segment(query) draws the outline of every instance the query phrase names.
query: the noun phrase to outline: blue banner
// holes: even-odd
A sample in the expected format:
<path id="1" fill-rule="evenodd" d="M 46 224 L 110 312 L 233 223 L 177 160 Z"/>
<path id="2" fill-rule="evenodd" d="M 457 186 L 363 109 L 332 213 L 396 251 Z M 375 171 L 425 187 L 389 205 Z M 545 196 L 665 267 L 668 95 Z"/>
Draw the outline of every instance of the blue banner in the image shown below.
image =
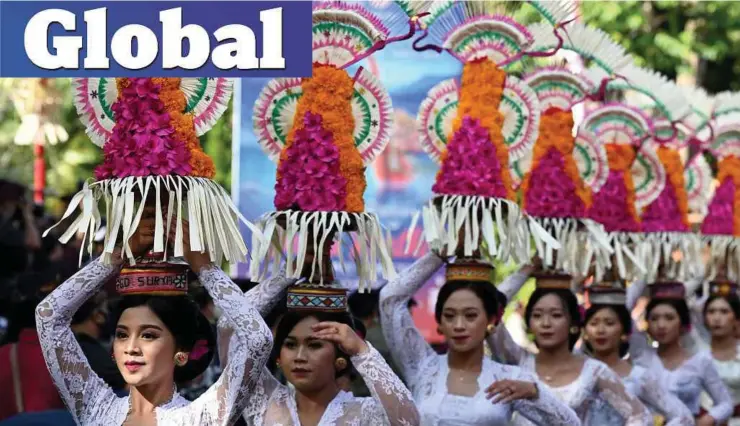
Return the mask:
<path id="1" fill-rule="evenodd" d="M 311 1 L 70 1 L 0 1 L 0 77 L 250 77 L 305 77 L 311 75 Z"/>

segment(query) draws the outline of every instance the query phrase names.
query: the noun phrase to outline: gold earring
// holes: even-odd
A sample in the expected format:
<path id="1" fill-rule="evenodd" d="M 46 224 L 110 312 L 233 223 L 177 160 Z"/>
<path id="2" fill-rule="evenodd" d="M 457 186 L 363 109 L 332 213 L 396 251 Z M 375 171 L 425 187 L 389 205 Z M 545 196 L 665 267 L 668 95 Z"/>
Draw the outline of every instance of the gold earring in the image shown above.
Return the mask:
<path id="1" fill-rule="evenodd" d="M 494 324 L 488 324 L 486 329 L 487 335 L 491 335 L 494 332 L 495 328 Z"/>
<path id="2" fill-rule="evenodd" d="M 580 328 L 576 326 L 573 326 L 569 328 L 570 334 L 578 334 L 580 332 Z"/>
<path id="3" fill-rule="evenodd" d="M 182 352 L 177 352 L 174 357 L 174 359 L 176 366 L 181 367 L 185 365 L 188 361 L 188 353 Z"/>
<path id="4" fill-rule="evenodd" d="M 627 342 L 628 340 L 628 336 L 626 335 L 622 335 L 620 339 L 621 339 L 622 342 Z"/>
<path id="5" fill-rule="evenodd" d="M 339 358 L 335 360 L 335 366 L 336 370 L 341 371 L 347 368 L 347 363 L 346 359 L 342 358 Z"/>

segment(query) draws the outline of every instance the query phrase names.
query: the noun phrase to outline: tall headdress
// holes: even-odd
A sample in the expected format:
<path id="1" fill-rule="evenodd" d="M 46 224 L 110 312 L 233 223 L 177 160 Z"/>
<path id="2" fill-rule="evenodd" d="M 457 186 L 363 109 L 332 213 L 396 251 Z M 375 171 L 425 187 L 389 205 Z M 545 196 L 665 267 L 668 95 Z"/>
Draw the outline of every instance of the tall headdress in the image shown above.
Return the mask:
<path id="1" fill-rule="evenodd" d="M 608 172 L 606 151 L 603 144 L 594 138 L 582 137 L 576 139 L 573 135 L 574 126 L 572 108 L 583 101 L 597 96 L 602 82 L 593 82 L 584 75 L 574 73 L 561 64 L 540 67 L 524 74 L 523 79 L 537 94 L 542 111 L 540 121 L 539 137 L 533 147 L 520 159 L 514 162 L 513 175 L 515 187 L 521 187 L 522 193 L 521 204 L 530 221 L 536 221 L 560 243 L 561 248 L 553 253 L 540 238 L 536 228 L 529 226 L 544 269 L 535 274 L 587 275 L 593 259 L 599 261 L 608 260 L 612 250 L 603 226 L 585 217 L 592 204 L 593 192 L 598 191 L 606 180 Z M 622 63 L 626 54 L 604 35 L 575 21 L 562 27 L 568 36 L 558 39 L 547 24 L 541 23 L 528 27 L 536 37 L 535 50 L 562 48 L 574 51 L 597 63 Z M 594 49 L 594 40 L 599 41 L 595 45 L 601 49 Z"/>
<path id="2" fill-rule="evenodd" d="M 708 278 L 738 282 L 740 278 L 740 252 L 738 242 L 740 234 L 740 107 L 740 95 L 726 93 L 717 95 L 712 121 L 701 127 L 709 127 L 708 151 L 717 161 L 716 181 L 718 185 L 710 202 L 701 227 L 701 232 L 705 240 L 709 243 L 711 256 L 708 271 Z"/>
<path id="3" fill-rule="evenodd" d="M 385 147 L 389 140 L 393 117 L 390 96 L 372 73 L 361 67 L 352 76 L 345 69 L 389 43 L 404 37 L 394 37 L 382 20 L 357 3 L 328 2 L 315 5 L 313 12 L 313 73 L 311 78 L 274 79 L 267 84 L 254 107 L 254 128 L 264 152 L 278 163 L 275 202 L 276 211 L 265 214 L 259 224 L 267 242 L 253 241 L 251 273 L 256 280 L 266 271 L 268 262 L 278 266 L 283 256 L 287 258 L 286 275 L 307 280 L 307 285 L 294 286 L 289 293 L 289 307 L 299 309 L 327 308 L 346 309 L 344 290 L 333 286 L 334 277 L 330 254 L 334 243 L 338 242 L 341 257 L 343 237 L 347 237 L 354 259 L 360 290 L 377 278 L 376 262 L 380 262 L 382 275 L 390 279 L 394 274 L 389 241 L 376 215 L 366 211 L 363 197 L 366 186 L 365 169 Z M 415 15 L 423 5 L 416 2 L 404 2 L 402 10 Z M 411 31 L 406 37 L 410 37 L 416 25 L 416 17 L 411 17 Z M 409 17 L 403 15 L 408 26 Z"/>
<path id="4" fill-rule="evenodd" d="M 511 254 L 519 261 L 529 260 L 529 241 L 516 200 L 512 178 L 512 164 L 526 153 L 536 141 L 539 129 L 540 108 L 536 93 L 524 82 L 506 73 L 504 66 L 521 58 L 535 41 L 527 28 L 505 16 L 487 13 L 483 2 L 438 2 L 431 10 L 431 16 L 422 21 L 428 28 L 431 44 L 417 49 L 433 48 L 446 51 L 464 64 L 460 83 L 454 79 L 441 82 L 432 88 L 420 107 L 417 120 L 423 146 L 429 155 L 441 164 L 433 189 L 436 197 L 422 210 L 427 244 L 433 249 L 440 250 L 445 247 L 449 255 L 456 253 L 467 258 L 477 256 L 478 249 L 484 246 L 484 257 L 506 260 Z M 573 11 L 570 2 L 531 2 L 549 19 L 557 20 Z M 549 237 L 548 244 L 560 248 L 555 240 Z"/>
<path id="5" fill-rule="evenodd" d="M 685 178 L 685 164 L 680 151 L 689 145 L 689 136 L 682 121 L 691 113 L 690 104 L 676 84 L 657 73 L 631 65 L 622 70 L 623 79 L 614 82 L 612 86 L 618 86 L 627 92 L 627 102 L 638 106 L 653 117 L 654 133 L 642 143 L 640 152 L 648 154 L 646 158 L 657 158 L 658 164 L 644 164 L 644 177 L 649 181 L 651 171 L 665 175 L 665 179 L 654 179 L 654 192 L 646 197 L 653 200 L 648 203 L 640 203 L 641 230 L 643 234 L 642 242 L 637 250 L 638 257 L 646 269 L 646 279 L 650 281 L 685 281 L 696 277 L 702 273 L 702 243 L 695 233 L 691 232 L 689 221 L 689 204 Z"/>
<path id="6" fill-rule="evenodd" d="M 214 263 L 220 263 L 223 258 L 233 263 L 244 260 L 247 250 L 235 220 L 236 216 L 253 228 L 239 213 L 227 192 L 212 180 L 215 174 L 213 162 L 202 150 L 198 138 L 212 127 L 227 108 L 232 88 L 231 80 L 220 78 L 81 78 L 73 80 L 74 100 L 81 119 L 87 128 L 87 134 L 95 144 L 103 148 L 104 162 L 95 169 L 95 181 L 84 185 L 83 189 L 74 196 L 62 220 L 70 218 L 78 207 L 82 210 L 60 239 L 64 243 L 77 233 L 83 233 L 86 247 L 91 251 L 93 238 L 102 221 L 98 203 L 103 200 L 107 223 L 102 260 L 109 261 L 115 246 L 120 243 L 125 257 L 133 264 L 135 260 L 127 242 L 137 229 L 145 206 L 155 207 L 156 221 L 153 252 L 162 260 L 183 255 L 183 223 L 187 219 L 191 250 L 207 252 Z M 174 242 L 167 238 L 170 229 L 177 230 Z"/>

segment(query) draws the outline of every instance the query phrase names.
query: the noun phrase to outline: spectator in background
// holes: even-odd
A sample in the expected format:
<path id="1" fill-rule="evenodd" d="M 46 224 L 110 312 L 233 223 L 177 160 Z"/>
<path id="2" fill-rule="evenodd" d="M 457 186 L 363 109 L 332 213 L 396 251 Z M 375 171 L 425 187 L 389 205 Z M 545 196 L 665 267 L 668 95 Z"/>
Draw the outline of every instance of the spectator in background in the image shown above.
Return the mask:
<path id="1" fill-rule="evenodd" d="M 120 394 L 124 392 L 127 386 L 112 357 L 110 351 L 101 342 L 108 324 L 109 311 L 105 293 L 101 292 L 83 304 L 73 317 L 71 327 L 74 334 L 93 371 L 105 381 L 116 393 Z"/>
<path id="2" fill-rule="evenodd" d="M 35 325 L 35 309 L 44 296 L 43 291 L 49 291 L 49 285 L 56 277 L 50 279 L 50 272 L 29 275 L 23 282 L 25 293 L 20 300 L 12 300 L 13 310 L 10 321 L 20 330 L 17 341 L 0 346 L 0 382 L 3 396 L 0 400 L 0 422 L 21 413 L 64 409 L 65 407 L 53 382 L 44 360 Z"/>

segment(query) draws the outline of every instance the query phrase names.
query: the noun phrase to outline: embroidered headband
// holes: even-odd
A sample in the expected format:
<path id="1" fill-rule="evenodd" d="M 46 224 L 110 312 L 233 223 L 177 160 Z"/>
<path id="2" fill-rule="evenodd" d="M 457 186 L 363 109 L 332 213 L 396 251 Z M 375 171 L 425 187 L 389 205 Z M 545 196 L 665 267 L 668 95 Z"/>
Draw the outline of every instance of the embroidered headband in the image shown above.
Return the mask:
<path id="1" fill-rule="evenodd" d="M 492 283 L 494 267 L 490 265 L 482 263 L 465 262 L 463 263 L 451 263 L 446 266 L 446 282 L 457 281 L 468 281 Z"/>

